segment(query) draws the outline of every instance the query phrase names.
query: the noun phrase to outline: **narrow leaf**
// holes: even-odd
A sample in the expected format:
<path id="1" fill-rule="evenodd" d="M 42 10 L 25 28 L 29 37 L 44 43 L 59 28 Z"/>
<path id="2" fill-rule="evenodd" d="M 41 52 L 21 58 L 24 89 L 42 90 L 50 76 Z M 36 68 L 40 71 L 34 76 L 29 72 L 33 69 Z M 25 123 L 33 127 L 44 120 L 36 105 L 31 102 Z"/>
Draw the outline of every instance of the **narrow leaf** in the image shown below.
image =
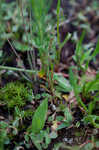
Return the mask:
<path id="1" fill-rule="evenodd" d="M 92 59 L 93 58 L 98 54 L 99 54 L 99 39 L 96 46 L 96 47 L 92 55 Z"/>
<path id="2" fill-rule="evenodd" d="M 69 71 L 69 75 L 70 83 L 74 90 L 76 96 L 79 92 L 77 82 L 77 78 L 74 74 L 72 70 L 72 68 L 70 68 Z"/>
<path id="3" fill-rule="evenodd" d="M 71 34 L 69 32 L 62 43 L 61 42 L 59 48 L 60 46 L 60 50 L 67 42 L 71 37 Z"/>
<path id="4" fill-rule="evenodd" d="M 77 44 L 75 53 L 77 57 L 78 56 L 81 56 L 82 44 L 85 34 L 85 32 L 84 30 L 80 38 L 80 39 Z"/>
<path id="5" fill-rule="evenodd" d="M 96 80 L 91 81 L 87 83 L 86 82 L 85 91 L 87 93 L 93 91 L 95 91 L 99 89 L 99 79 L 94 79 Z"/>

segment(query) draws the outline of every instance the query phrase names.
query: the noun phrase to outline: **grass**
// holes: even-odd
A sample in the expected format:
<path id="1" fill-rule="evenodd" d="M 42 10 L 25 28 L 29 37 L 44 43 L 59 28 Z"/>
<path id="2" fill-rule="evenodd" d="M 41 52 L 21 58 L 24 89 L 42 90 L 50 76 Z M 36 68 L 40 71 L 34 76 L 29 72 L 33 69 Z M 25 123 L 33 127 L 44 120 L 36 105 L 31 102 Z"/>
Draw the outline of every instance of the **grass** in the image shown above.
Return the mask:
<path id="1" fill-rule="evenodd" d="M 10 141 L 15 139 L 16 136 L 23 130 L 25 131 L 23 136 L 24 140 L 21 142 L 15 144 L 15 149 L 23 145 L 29 149 L 33 145 L 39 150 L 47 149 L 53 139 L 58 139 L 58 132 L 73 127 L 80 127 L 80 123 L 83 122 L 83 127 L 91 125 L 91 127 L 96 129 L 99 128 L 98 103 L 99 99 L 99 75 L 96 71 L 94 77 L 90 78 L 88 76 L 89 71 L 90 63 L 99 53 L 99 40 L 97 43 L 96 47 L 93 52 L 92 49 L 85 50 L 83 45 L 83 41 L 86 35 L 85 34 L 86 31 L 83 31 L 81 36 L 79 40 L 76 45 L 75 53 L 73 57 L 73 61 L 76 62 L 74 66 L 69 67 L 68 71 L 69 73 L 69 78 L 67 79 L 60 73 L 55 72 L 55 68 L 59 68 L 61 50 L 68 40 L 69 41 L 72 36 L 70 33 L 67 34 L 64 41 L 61 43 L 60 26 L 59 27 L 60 19 L 60 0 L 58 0 L 56 13 L 57 12 L 56 18 L 57 22 L 57 32 L 55 29 L 55 23 L 52 17 L 49 13 L 49 10 L 51 6 L 51 0 L 49 3 L 45 0 L 31 0 L 28 2 L 24 1 L 18 4 L 16 8 L 16 20 L 19 19 L 20 25 L 23 26 L 22 30 L 24 31 L 21 36 L 21 43 L 18 37 L 20 37 L 20 27 L 18 23 L 15 25 L 12 24 L 12 28 L 9 33 L 14 42 L 11 43 L 8 36 L 5 40 L 1 39 L 4 42 L 6 39 L 8 41 L 14 52 L 17 57 L 17 67 L 9 67 L 5 65 L 0 65 L 0 70 L 6 70 L 13 71 L 14 75 L 15 71 L 20 72 L 23 78 L 30 79 L 31 83 L 27 84 L 26 87 L 20 82 L 20 84 L 13 83 L 9 83 L 0 89 L 0 101 L 5 102 L 3 107 L 8 109 L 8 115 L 13 112 L 11 121 L 7 123 L 4 121 L 0 121 L 0 136 L 2 140 L 0 142 L 0 150 L 3 150 L 6 145 L 10 146 Z M 82 115 L 82 118 L 74 125 L 73 123 L 75 119 L 72 110 L 78 108 L 79 108 Z M 27 52 L 27 60 L 29 65 L 29 69 L 25 68 L 24 62 L 18 53 L 15 48 L 19 50 L 23 55 Z M 69 96 L 72 93 L 74 99 L 76 99 L 77 104 L 68 102 Z M 36 83 L 43 88 L 43 92 L 39 91 L 35 93 Z M 90 147 L 96 144 L 94 137 L 92 141 L 88 143 Z M 5 19 L 12 18 L 12 10 L 9 10 L 9 13 Z M 28 118 L 30 119 L 28 125 L 24 125 L 24 121 Z M 62 93 L 64 93 L 65 100 L 65 104 L 63 104 L 62 97 Z M 8 34 L 6 30 L 1 28 L 1 32 Z M 61 143 L 58 145 L 53 145 L 59 149 L 61 145 Z M 39 70 L 36 63 L 39 58 Z M 28 105 L 33 108 L 26 111 Z M 73 148 L 79 150 L 81 147 L 77 146 Z M 0 21 L 4 20 L 2 13 Z M 6 5 L 0 5 L 1 8 L 6 7 Z M 66 148 L 71 149 L 71 147 L 67 146 L 68 147 L 62 146 Z M 50 107 L 53 106 L 51 113 Z M 13 129 L 10 133 L 7 131 Z M 15 6 L 15 3 L 10 4 Z M 22 6 L 26 3 L 25 7 Z M 28 87 L 30 84 L 31 88 Z M 27 24 L 26 22 L 30 22 Z"/>

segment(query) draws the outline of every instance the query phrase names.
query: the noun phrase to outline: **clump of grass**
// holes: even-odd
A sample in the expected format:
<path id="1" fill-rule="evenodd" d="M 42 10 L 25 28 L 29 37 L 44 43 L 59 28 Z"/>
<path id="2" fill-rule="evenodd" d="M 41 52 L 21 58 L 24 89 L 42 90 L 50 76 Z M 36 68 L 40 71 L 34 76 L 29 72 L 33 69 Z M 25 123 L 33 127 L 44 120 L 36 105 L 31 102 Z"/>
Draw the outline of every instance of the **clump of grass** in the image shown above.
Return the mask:
<path id="1" fill-rule="evenodd" d="M 7 85 L 0 89 L 0 103 L 2 103 L 7 104 L 8 108 L 14 108 L 16 106 L 21 107 L 25 105 L 27 100 L 29 99 L 29 93 L 27 87 L 24 86 L 24 84 L 17 82 L 10 82 L 12 83 L 8 83 Z"/>
<path id="2" fill-rule="evenodd" d="M 52 81 L 54 69 L 57 64 L 58 66 L 58 64 L 60 60 L 60 53 L 61 49 L 70 37 L 70 34 L 67 35 L 63 43 L 60 42 L 59 24 L 60 18 L 60 0 L 58 0 L 57 7 L 57 37 L 56 35 L 55 26 L 55 22 L 52 17 L 49 13 L 49 10 L 51 6 L 52 0 L 51 1 L 41 0 L 43 1 L 37 0 L 30 0 L 30 1 L 26 3 L 27 5 L 27 9 L 29 6 L 29 12 L 27 12 L 29 16 L 29 21 L 28 25 L 29 27 L 30 25 L 29 30 L 27 33 L 26 27 L 27 27 L 24 21 L 26 21 L 26 18 L 24 18 L 24 9 L 23 4 L 21 1 L 18 6 L 18 7 L 20 11 L 18 12 L 20 13 L 23 21 L 25 33 L 22 35 L 24 35 L 26 40 L 23 41 L 23 43 L 17 41 L 17 38 L 12 45 L 14 44 L 15 48 L 21 51 L 27 51 L 28 58 L 28 62 L 31 70 L 28 70 L 23 67 L 25 66 L 21 66 L 21 68 L 16 68 L 5 66 L 0 66 L 1 69 L 13 70 L 14 71 L 25 72 L 26 75 L 31 78 L 30 72 L 34 74 L 34 80 L 36 80 L 38 74 L 35 62 L 35 53 L 34 51 L 36 47 L 37 49 L 38 57 L 40 57 L 41 66 L 40 67 L 40 74 L 45 75 L 47 78 L 47 80 L 51 89 L 53 88 Z M 58 45 L 58 50 L 56 49 L 56 45 Z M 22 4 L 22 9 L 20 8 L 21 6 Z M 13 47 L 14 52 L 16 53 L 14 49 Z M 20 61 L 19 57 L 18 58 Z M 31 48 L 30 46 L 31 44 Z"/>
<path id="3" fill-rule="evenodd" d="M 74 66 L 70 67 L 69 75 L 70 79 L 71 86 L 73 87 L 73 90 L 76 98 L 78 102 L 78 105 L 82 107 L 82 108 L 85 113 L 84 118 L 83 120 L 85 124 L 92 124 L 94 127 L 99 128 L 99 116 L 93 112 L 96 110 L 96 105 L 98 105 L 99 97 L 99 76 L 97 72 L 96 73 L 92 78 L 90 75 L 90 77 L 86 74 L 88 71 L 90 61 L 92 61 L 96 56 L 99 52 L 99 40 L 94 51 L 92 53 L 92 51 L 90 48 L 88 51 L 84 51 L 83 45 L 82 44 L 85 34 L 85 32 L 83 32 L 81 37 L 77 44 L 74 57 L 73 57 L 75 61 L 77 64 L 77 66 Z M 76 72 L 76 76 L 73 71 L 74 69 Z M 79 71 L 80 73 L 80 81 L 79 78 Z"/>

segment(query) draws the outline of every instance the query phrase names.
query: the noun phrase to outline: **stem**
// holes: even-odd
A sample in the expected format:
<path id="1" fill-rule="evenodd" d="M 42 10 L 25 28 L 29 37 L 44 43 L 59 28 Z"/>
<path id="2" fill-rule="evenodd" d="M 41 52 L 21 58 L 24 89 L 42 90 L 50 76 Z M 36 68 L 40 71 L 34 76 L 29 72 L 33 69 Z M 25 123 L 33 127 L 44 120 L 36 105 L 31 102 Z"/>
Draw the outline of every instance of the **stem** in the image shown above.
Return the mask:
<path id="1" fill-rule="evenodd" d="M 61 52 L 60 43 L 60 39 L 59 26 L 59 20 L 60 6 L 60 0 L 58 0 L 57 9 L 57 40 L 59 48 L 56 53 L 57 57 L 56 60 L 57 62 L 56 63 L 58 64 L 60 60 L 60 50 Z"/>
<path id="2" fill-rule="evenodd" d="M 24 69 L 22 68 L 9 67 L 7 66 L 1 66 L 0 64 L 0 69 L 10 70 L 15 71 L 24 72 L 36 74 L 39 72 L 35 70 Z"/>
<path id="3" fill-rule="evenodd" d="M 60 39 L 59 26 L 59 19 L 60 7 L 60 0 L 58 0 L 57 9 L 57 38 L 59 46 L 60 44 Z"/>

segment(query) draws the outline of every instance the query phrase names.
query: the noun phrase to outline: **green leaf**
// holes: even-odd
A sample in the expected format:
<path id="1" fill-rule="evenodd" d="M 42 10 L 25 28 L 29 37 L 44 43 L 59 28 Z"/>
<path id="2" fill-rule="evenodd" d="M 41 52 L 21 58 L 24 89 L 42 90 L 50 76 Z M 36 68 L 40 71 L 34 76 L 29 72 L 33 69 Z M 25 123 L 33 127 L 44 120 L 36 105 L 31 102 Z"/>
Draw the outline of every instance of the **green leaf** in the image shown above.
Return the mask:
<path id="1" fill-rule="evenodd" d="M 88 114 L 91 115 L 93 110 L 95 107 L 95 101 L 94 100 L 92 101 L 88 104 Z"/>
<path id="2" fill-rule="evenodd" d="M 30 0 L 32 8 L 33 14 L 36 21 L 37 19 L 41 20 L 43 16 L 43 19 L 46 15 L 47 14 L 52 2 L 52 0 L 48 1 L 44 0 L 40 1 L 42 0 Z"/>
<path id="3" fill-rule="evenodd" d="M 55 131 L 52 131 L 49 135 L 50 138 L 53 139 L 57 138 L 58 135 L 57 134 Z"/>
<path id="4" fill-rule="evenodd" d="M 54 73 L 53 80 L 57 81 L 58 85 L 56 88 L 57 90 L 61 91 L 68 92 L 72 91 L 72 88 L 68 80 L 61 75 Z"/>
<path id="5" fill-rule="evenodd" d="M 41 129 L 42 130 L 43 129 L 45 122 L 48 109 L 48 98 L 46 98 L 40 105 L 35 112 L 33 117 L 32 120 L 32 132 L 35 133 L 39 133 Z"/>
<path id="6" fill-rule="evenodd" d="M 86 53 L 86 55 L 85 58 L 86 56 L 86 60 L 85 69 L 87 69 L 90 61 L 95 57 L 96 57 L 97 54 L 99 54 L 99 39 L 95 49 L 92 54 L 91 56 L 92 49 L 90 50 L 89 51 L 89 55 L 87 51 Z M 85 56 L 82 56 L 82 58 L 83 57 Z M 85 55 L 85 54 L 82 54 L 84 55 Z M 87 56 L 88 55 L 90 56 Z M 80 60 L 80 62 L 81 62 L 81 61 Z"/>
<path id="7" fill-rule="evenodd" d="M 87 83 L 86 82 L 85 88 L 85 92 L 86 94 L 93 91 L 99 90 L 99 79 L 94 79 L 96 80 L 91 81 Z"/>
<path id="8" fill-rule="evenodd" d="M 77 95 L 79 94 L 79 87 L 78 89 L 79 85 L 77 83 L 77 78 L 74 74 L 72 70 L 72 68 L 69 69 L 69 74 L 70 82 L 71 86 L 72 86 L 76 96 Z"/>
<path id="9" fill-rule="evenodd" d="M 56 130 L 60 130 L 64 128 L 66 128 L 70 126 L 70 125 L 71 124 L 66 121 L 65 121 L 59 125 Z"/>
<path id="10" fill-rule="evenodd" d="M 81 87 L 77 84 L 77 80 L 78 81 L 76 76 L 74 74 L 72 70 L 72 68 L 71 66 L 69 72 L 70 84 L 72 85 L 76 98 L 78 102 L 84 109 L 84 111 L 85 109 L 87 113 L 88 111 L 88 110 L 86 106 L 81 99 L 79 93 L 80 95 L 81 89 Z"/>
<path id="11" fill-rule="evenodd" d="M 81 54 L 82 50 L 82 43 L 85 35 L 85 31 L 84 30 L 80 38 L 80 39 L 77 44 L 75 53 L 77 57 L 78 60 L 78 57 L 82 56 L 82 52 Z"/>
<path id="12" fill-rule="evenodd" d="M 60 42 L 59 48 L 61 49 L 67 42 L 71 37 L 71 34 L 69 32 L 65 38 L 65 39 L 61 44 Z"/>
<path id="13" fill-rule="evenodd" d="M 84 117 L 83 120 L 85 124 L 89 124 L 89 123 L 93 125 L 95 128 L 99 128 L 99 116 L 93 115 L 88 115 Z"/>
<path id="14" fill-rule="evenodd" d="M 93 58 L 98 54 L 99 54 L 99 39 L 96 46 L 96 47 L 92 55 L 92 59 Z"/>
<path id="15" fill-rule="evenodd" d="M 23 52 L 31 50 L 31 48 L 28 44 L 24 44 L 20 42 L 16 41 L 14 43 L 15 48 L 20 51 L 24 51 Z"/>
<path id="16" fill-rule="evenodd" d="M 36 137 L 33 133 L 29 135 L 31 136 L 30 137 L 33 142 L 35 146 L 38 150 L 42 150 L 42 148 L 40 142 L 38 138 L 38 134 Z"/>
<path id="17" fill-rule="evenodd" d="M 68 123 L 72 122 L 72 116 L 70 112 L 68 107 L 66 107 L 64 112 L 65 118 L 66 116 L 66 120 Z"/>
<path id="18" fill-rule="evenodd" d="M 0 123 L 0 150 L 4 150 L 4 145 L 6 141 L 7 137 L 7 133 L 6 129 L 8 126 L 8 124 L 2 121 Z"/>
<path id="19" fill-rule="evenodd" d="M 84 55 L 81 56 L 80 63 L 81 65 L 85 63 L 85 61 L 89 61 L 91 57 L 90 55 L 92 51 L 92 50 L 93 49 L 89 50 L 82 54 Z"/>

